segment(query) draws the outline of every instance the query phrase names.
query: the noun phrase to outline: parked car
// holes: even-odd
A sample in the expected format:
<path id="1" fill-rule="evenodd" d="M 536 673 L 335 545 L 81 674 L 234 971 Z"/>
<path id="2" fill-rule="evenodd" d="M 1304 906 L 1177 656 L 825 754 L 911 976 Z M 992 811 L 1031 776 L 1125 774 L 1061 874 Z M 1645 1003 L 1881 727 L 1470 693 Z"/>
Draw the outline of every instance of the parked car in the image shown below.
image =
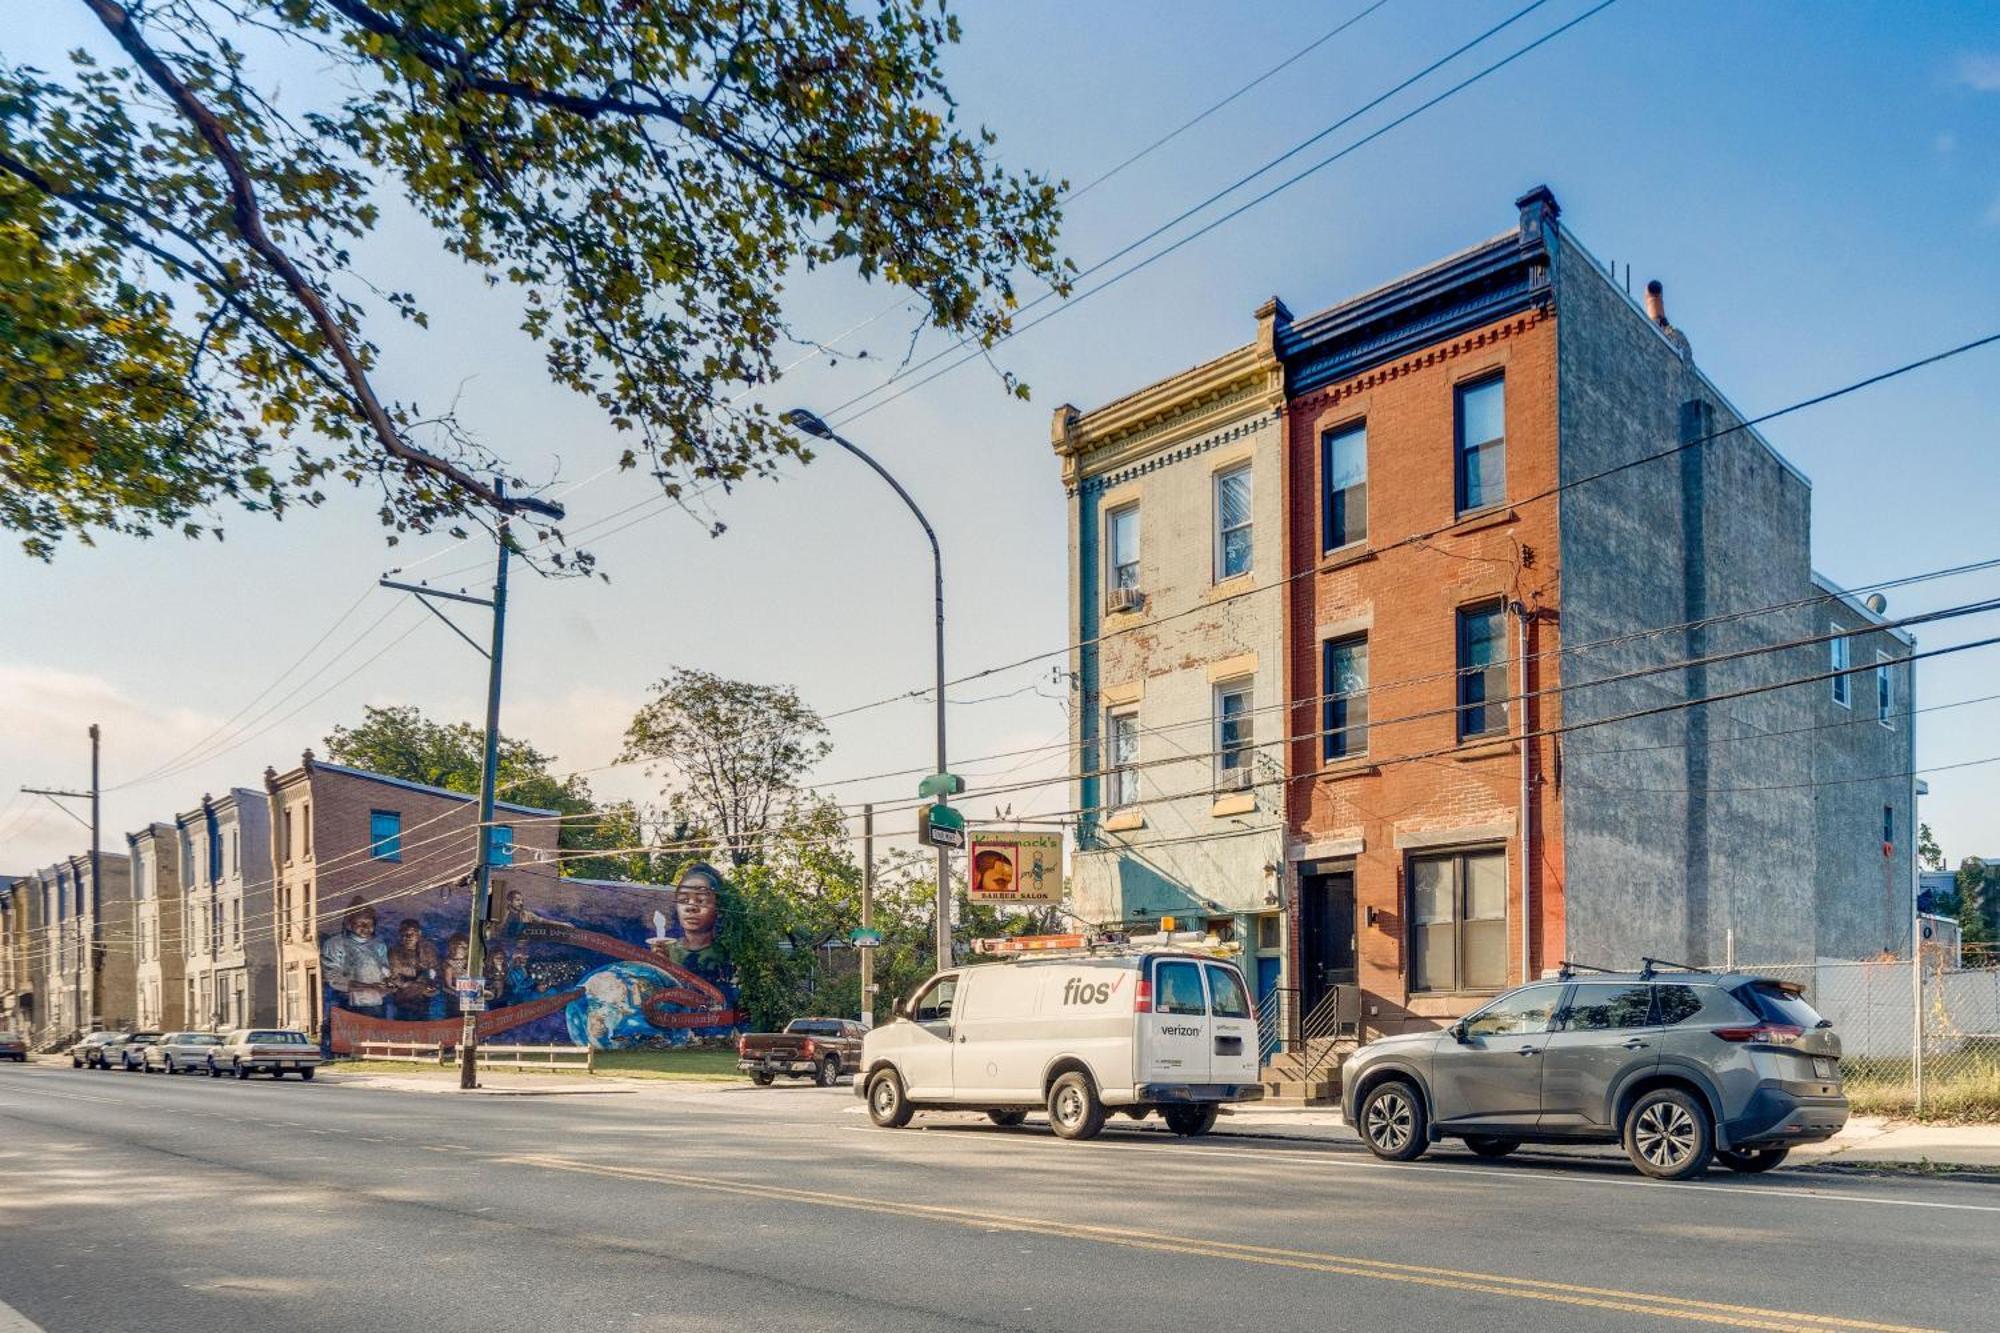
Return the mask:
<path id="1" fill-rule="evenodd" d="M 210 1049 L 207 1058 L 207 1071 L 215 1078 L 231 1072 L 240 1079 L 247 1079 L 255 1072 L 268 1072 L 275 1078 L 282 1078 L 286 1072 L 297 1072 L 302 1079 L 310 1080 L 323 1058 L 319 1046 L 302 1032 L 277 1029 L 238 1029 L 226 1035 L 218 1046 Z"/>
<path id="2" fill-rule="evenodd" d="M 142 1052 L 142 1068 L 149 1073 L 163 1072 L 169 1074 L 207 1071 L 209 1054 L 222 1044 L 222 1037 L 214 1033 L 191 1031 L 165 1033 Z"/>
<path id="3" fill-rule="evenodd" d="M 72 1047 L 69 1052 L 74 1068 L 108 1068 L 104 1055 L 104 1048 L 111 1043 L 123 1040 L 127 1034 L 122 1032 L 96 1032 L 86 1036 Z"/>
<path id="4" fill-rule="evenodd" d="M 17 1062 L 25 1062 L 28 1054 L 28 1042 L 25 1034 L 11 1031 L 0 1031 L 0 1058 L 12 1059 Z"/>
<path id="5" fill-rule="evenodd" d="M 158 1040 L 162 1033 L 148 1030 L 124 1034 L 121 1039 L 106 1043 L 101 1049 L 100 1057 L 106 1069 L 115 1066 L 127 1072 L 141 1069 L 144 1050 Z"/>
<path id="6" fill-rule="evenodd" d="M 832 1086 L 845 1073 L 852 1073 L 859 1065 L 865 1029 L 856 1021 L 832 1018 L 801 1018 L 793 1020 L 781 1033 L 744 1034 L 737 1039 L 738 1067 L 760 1086 L 769 1086 L 778 1075 L 813 1078 L 820 1086 Z"/>
<path id="7" fill-rule="evenodd" d="M 1480 1157 L 1501 1158 L 1526 1142 L 1620 1142 L 1641 1173 L 1670 1181 L 1698 1177 L 1716 1157 L 1737 1172 L 1764 1172 L 1783 1162 L 1791 1145 L 1833 1137 L 1849 1117 L 1839 1069 L 1840 1039 L 1793 984 L 1742 973 L 1668 972 L 1564 976 L 1509 991 L 1442 1032 L 1402 1034 L 1373 1041 L 1352 1054 L 1342 1067 L 1343 1109 L 1373 1154 L 1389 1160 L 1412 1161 L 1441 1138 L 1456 1137 Z"/>
<path id="8" fill-rule="evenodd" d="M 1191 950 L 1140 948 L 1085 949 L 962 968 L 938 974 L 896 1010 L 895 1020 L 866 1034 L 857 1089 L 877 1126 L 901 1127 L 920 1109 L 981 1109 L 998 1126 L 1020 1125 L 1030 1109 L 1046 1109 L 1053 1132 L 1066 1139 L 1089 1139 L 1100 1132 L 1110 1109 L 1141 1119 L 1157 1110 L 1176 1134 L 1199 1135 L 1213 1128 L 1220 1105 L 1260 1098 L 1256 1023 L 1247 989 L 1235 964 Z"/>

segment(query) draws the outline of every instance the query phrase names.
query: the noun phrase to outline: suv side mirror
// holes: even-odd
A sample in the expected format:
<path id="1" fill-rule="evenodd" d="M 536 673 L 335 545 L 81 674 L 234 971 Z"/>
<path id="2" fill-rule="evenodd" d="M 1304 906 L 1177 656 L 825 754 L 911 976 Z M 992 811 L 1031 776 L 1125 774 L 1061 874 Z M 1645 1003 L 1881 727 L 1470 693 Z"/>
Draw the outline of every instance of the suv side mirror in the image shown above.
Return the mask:
<path id="1" fill-rule="evenodd" d="M 1451 1027 L 1450 1032 L 1455 1041 L 1460 1044 L 1466 1044 L 1468 1040 L 1468 1029 L 1467 1022 L 1461 1019 Z"/>

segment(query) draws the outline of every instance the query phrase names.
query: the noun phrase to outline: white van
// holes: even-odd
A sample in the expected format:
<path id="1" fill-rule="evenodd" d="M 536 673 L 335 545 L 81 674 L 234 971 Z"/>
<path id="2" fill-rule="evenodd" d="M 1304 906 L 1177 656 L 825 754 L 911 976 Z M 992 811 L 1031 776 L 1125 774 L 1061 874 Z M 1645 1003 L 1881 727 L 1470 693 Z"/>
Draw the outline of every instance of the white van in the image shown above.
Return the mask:
<path id="1" fill-rule="evenodd" d="M 879 1127 L 902 1127 L 918 1109 L 980 1109 L 999 1126 L 1019 1125 L 1030 1108 L 1047 1110 L 1053 1130 L 1063 1138 L 1088 1139 L 1100 1132 L 1109 1108 L 1139 1119 L 1158 1109 L 1173 1132 L 1192 1136 L 1212 1129 L 1220 1104 L 1260 1098 L 1256 1020 L 1242 975 L 1233 963 L 1200 953 L 1168 949 L 1021 958 L 940 972 L 897 1009 L 894 1021 L 867 1033 L 855 1087 Z"/>

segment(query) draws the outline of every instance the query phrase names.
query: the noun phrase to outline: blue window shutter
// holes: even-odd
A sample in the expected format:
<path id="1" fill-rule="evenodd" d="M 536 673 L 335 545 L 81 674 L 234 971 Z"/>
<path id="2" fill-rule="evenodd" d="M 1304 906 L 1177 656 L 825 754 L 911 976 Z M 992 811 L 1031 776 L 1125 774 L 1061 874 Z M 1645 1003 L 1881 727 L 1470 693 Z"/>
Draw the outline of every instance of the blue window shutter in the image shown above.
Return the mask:
<path id="1" fill-rule="evenodd" d="M 511 826 L 495 825 L 489 828 L 489 864 L 496 866 L 505 866 L 514 864 L 514 833 Z"/>

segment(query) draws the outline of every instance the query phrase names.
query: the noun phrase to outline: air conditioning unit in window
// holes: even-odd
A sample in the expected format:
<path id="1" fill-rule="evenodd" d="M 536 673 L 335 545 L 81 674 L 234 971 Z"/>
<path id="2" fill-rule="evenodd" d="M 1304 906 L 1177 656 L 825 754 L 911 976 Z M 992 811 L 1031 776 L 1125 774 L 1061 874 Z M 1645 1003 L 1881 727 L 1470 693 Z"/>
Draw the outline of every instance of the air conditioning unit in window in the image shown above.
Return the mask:
<path id="1" fill-rule="evenodd" d="M 1220 792 L 1231 792 L 1251 790 L 1254 785 L 1253 770 L 1246 764 L 1237 767 L 1223 770 L 1217 774 L 1216 790 Z"/>
<path id="2" fill-rule="evenodd" d="M 1144 593 L 1136 586 L 1119 586 L 1108 591 L 1106 606 L 1107 612 L 1112 613 L 1135 611 L 1141 608 L 1144 602 Z"/>

